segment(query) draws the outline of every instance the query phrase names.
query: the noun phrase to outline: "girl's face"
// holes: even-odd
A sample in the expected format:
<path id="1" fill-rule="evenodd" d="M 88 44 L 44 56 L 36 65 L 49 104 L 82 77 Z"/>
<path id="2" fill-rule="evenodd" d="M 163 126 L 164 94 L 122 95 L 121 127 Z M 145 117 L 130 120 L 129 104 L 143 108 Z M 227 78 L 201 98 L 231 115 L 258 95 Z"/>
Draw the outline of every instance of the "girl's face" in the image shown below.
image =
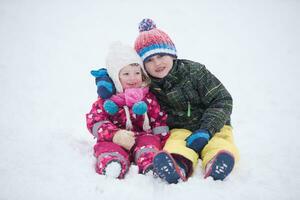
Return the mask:
<path id="1" fill-rule="evenodd" d="M 158 55 L 160 54 L 150 57 L 145 63 L 145 68 L 148 73 L 152 76 L 156 78 L 163 78 L 168 75 L 173 65 L 173 60 L 175 59 L 171 56 L 167 55 Z"/>
<path id="2" fill-rule="evenodd" d="M 123 90 L 130 88 L 137 88 L 141 87 L 143 82 L 142 78 L 142 74 L 141 67 L 138 65 L 127 65 L 120 70 L 119 75 L 119 79 L 121 83 Z"/>

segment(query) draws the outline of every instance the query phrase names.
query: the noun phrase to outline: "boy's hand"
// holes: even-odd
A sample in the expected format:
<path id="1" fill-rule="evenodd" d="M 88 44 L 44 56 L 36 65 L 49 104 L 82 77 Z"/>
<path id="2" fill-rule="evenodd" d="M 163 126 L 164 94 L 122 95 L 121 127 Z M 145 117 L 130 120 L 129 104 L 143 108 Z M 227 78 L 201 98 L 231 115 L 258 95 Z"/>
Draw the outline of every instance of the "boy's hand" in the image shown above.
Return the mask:
<path id="1" fill-rule="evenodd" d="M 210 133 L 208 131 L 204 130 L 200 130 L 193 132 L 190 136 L 186 138 L 186 146 L 194 150 L 195 152 L 200 153 L 202 153 L 201 152 L 206 144 L 207 144 L 210 138 Z"/>
<path id="2" fill-rule="evenodd" d="M 117 131 L 114 136 L 113 139 L 113 141 L 114 143 L 119 145 L 125 148 L 125 149 L 130 150 L 134 144 L 135 143 L 135 139 L 134 134 L 132 131 L 129 131 L 121 129 L 122 130 Z"/>
<path id="3" fill-rule="evenodd" d="M 98 70 L 92 70 L 91 73 L 95 78 L 97 89 L 98 96 L 102 98 L 103 99 L 107 99 L 111 97 L 112 95 L 116 93 L 116 89 L 114 84 L 112 80 L 109 76 L 106 69 L 104 68 L 102 68 Z"/>

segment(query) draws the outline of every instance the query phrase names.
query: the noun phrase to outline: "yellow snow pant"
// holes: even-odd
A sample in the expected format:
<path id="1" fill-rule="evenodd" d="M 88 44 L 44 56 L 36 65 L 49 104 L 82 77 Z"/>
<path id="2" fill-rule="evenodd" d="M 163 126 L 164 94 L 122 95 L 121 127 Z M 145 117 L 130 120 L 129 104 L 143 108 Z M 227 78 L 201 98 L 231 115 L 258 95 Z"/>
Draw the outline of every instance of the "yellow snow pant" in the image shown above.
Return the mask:
<path id="1" fill-rule="evenodd" d="M 208 143 L 201 152 L 202 166 L 204 169 L 209 161 L 214 158 L 217 153 L 221 151 L 227 151 L 232 154 L 235 160 L 235 164 L 239 159 L 239 153 L 237 148 L 233 141 L 232 126 L 225 125 L 222 129 L 213 136 Z M 197 165 L 198 160 L 199 156 L 196 152 L 186 146 L 186 142 L 185 140 L 191 133 L 191 131 L 184 129 L 171 129 L 171 134 L 166 143 L 163 149 L 168 152 L 172 154 L 177 154 L 182 156 L 186 158 L 192 162 L 194 169 Z"/>

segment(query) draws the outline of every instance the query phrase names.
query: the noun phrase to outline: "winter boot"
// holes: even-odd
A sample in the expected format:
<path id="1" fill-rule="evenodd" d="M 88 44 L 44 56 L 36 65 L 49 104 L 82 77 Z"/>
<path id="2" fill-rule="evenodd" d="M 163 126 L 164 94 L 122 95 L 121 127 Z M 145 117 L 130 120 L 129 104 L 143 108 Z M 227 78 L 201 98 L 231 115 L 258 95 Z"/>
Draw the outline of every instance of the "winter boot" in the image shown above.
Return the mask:
<path id="1" fill-rule="evenodd" d="M 179 180 L 181 180 L 185 181 L 186 179 L 186 173 L 184 169 L 179 166 L 172 156 L 172 155 L 164 151 L 160 151 L 160 152 L 156 154 L 153 160 L 153 170 L 155 174 L 156 175 L 165 180 L 169 183 L 178 183 Z"/>
<path id="2" fill-rule="evenodd" d="M 234 166 L 234 158 L 231 153 L 230 153 L 226 151 L 220 151 L 206 166 L 205 170 L 205 174 L 204 178 L 206 178 L 210 176 L 215 180 L 223 180 L 229 175 L 232 170 Z"/>

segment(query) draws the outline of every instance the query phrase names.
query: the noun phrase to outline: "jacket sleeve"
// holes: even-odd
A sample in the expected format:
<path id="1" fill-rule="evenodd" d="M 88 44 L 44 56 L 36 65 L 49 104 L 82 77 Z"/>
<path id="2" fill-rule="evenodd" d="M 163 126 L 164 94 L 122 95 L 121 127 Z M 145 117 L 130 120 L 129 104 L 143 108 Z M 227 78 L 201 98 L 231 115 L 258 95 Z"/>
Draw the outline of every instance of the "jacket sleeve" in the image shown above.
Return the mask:
<path id="1" fill-rule="evenodd" d="M 103 106 L 103 101 L 100 97 L 92 106 L 92 108 L 90 112 L 86 114 L 86 119 L 87 127 L 90 133 L 96 138 L 97 138 L 97 141 L 112 141 L 112 139 L 115 133 L 118 129 L 117 126 L 112 123 L 109 119 L 108 114 L 104 111 Z"/>
<path id="2" fill-rule="evenodd" d="M 166 112 L 162 111 L 155 96 L 151 93 L 148 94 L 146 100 L 148 103 L 148 114 L 152 131 L 154 135 L 159 135 L 163 143 L 164 143 L 169 136 L 169 128 L 167 125 L 167 116 Z"/>
<path id="3" fill-rule="evenodd" d="M 221 82 L 211 73 L 203 66 L 199 68 L 198 73 L 195 73 L 192 78 L 197 85 L 199 95 L 203 104 L 206 109 L 200 120 L 200 129 L 205 129 L 209 131 L 213 136 L 217 132 L 226 124 L 230 124 L 230 116 L 232 112 L 232 106 L 233 102 L 232 98 L 230 94 Z"/>

